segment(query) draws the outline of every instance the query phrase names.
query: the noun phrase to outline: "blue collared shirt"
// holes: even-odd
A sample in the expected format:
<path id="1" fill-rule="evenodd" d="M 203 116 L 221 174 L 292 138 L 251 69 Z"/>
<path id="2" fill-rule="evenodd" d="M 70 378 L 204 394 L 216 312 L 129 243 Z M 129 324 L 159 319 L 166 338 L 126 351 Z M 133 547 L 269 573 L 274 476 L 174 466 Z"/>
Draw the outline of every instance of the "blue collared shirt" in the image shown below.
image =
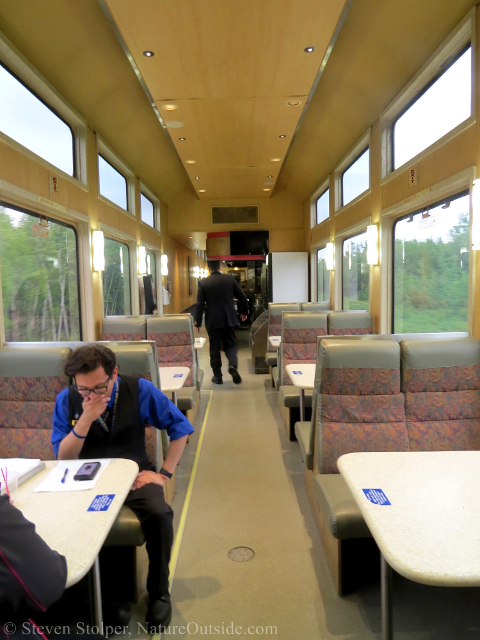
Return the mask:
<path id="1" fill-rule="evenodd" d="M 165 429 L 172 441 L 193 433 L 194 429 L 186 418 L 176 406 L 150 381 L 140 378 L 138 381 L 140 413 L 143 423 L 154 426 L 159 429 Z M 70 433 L 73 428 L 69 422 L 69 404 L 68 389 L 64 389 L 57 397 L 53 417 L 53 431 L 51 440 L 54 450 L 55 456 L 58 457 L 58 451 L 61 441 Z M 113 406 L 115 394 L 113 392 L 107 406 L 111 410 Z M 117 384 L 121 383 L 119 376 Z"/>

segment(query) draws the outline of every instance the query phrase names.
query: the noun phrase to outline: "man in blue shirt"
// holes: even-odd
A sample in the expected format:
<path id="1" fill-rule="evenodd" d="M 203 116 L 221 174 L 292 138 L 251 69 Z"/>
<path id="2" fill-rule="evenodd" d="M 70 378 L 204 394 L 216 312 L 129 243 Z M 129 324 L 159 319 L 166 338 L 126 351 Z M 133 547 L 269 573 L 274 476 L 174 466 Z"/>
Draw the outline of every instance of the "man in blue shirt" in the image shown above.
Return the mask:
<path id="1" fill-rule="evenodd" d="M 193 432 L 193 428 L 183 414 L 150 381 L 119 376 L 114 352 L 100 344 L 81 346 L 71 353 L 66 361 L 65 372 L 75 383 L 57 396 L 53 420 L 52 444 L 57 459 L 97 458 L 118 457 L 134 460 L 139 466 L 140 471 L 124 503 L 138 516 L 145 535 L 149 562 L 147 585 L 149 600 L 146 620 L 148 625 L 155 628 L 151 633 L 159 633 L 158 627 L 167 627 L 171 619 L 171 604 L 168 589 L 169 565 L 173 534 L 173 510 L 165 503 L 163 487 L 171 477 L 182 454 L 189 434 Z M 157 474 L 147 455 L 145 443 L 145 424 L 166 430 L 171 440 L 162 470 Z"/>

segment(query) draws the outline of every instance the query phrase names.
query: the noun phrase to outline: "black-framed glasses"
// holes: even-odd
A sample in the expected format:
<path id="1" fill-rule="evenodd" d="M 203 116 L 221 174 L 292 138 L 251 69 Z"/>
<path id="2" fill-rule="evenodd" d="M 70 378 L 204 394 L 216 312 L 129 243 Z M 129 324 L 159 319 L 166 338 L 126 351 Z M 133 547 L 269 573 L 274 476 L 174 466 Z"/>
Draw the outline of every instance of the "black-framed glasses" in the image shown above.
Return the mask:
<path id="1" fill-rule="evenodd" d="M 102 385 L 98 385 L 94 388 L 79 388 L 75 380 L 74 385 L 75 389 L 84 397 L 88 396 L 92 393 L 99 395 L 104 394 L 106 391 L 113 376 L 110 376 L 106 382 Z"/>

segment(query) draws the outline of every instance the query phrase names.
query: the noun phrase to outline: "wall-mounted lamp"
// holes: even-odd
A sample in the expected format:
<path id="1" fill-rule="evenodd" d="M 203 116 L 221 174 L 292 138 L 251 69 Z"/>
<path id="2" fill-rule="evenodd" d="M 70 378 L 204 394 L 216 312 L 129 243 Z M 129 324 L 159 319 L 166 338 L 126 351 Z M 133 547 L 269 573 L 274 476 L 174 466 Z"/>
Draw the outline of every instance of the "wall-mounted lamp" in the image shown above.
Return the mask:
<path id="1" fill-rule="evenodd" d="M 472 188 L 472 250 L 480 250 L 480 187 L 479 180 L 474 180 Z"/>
<path id="2" fill-rule="evenodd" d="M 379 258 L 378 241 L 379 234 L 378 233 L 378 226 L 374 224 L 367 226 L 367 264 L 372 265 L 378 265 Z"/>
<path id="3" fill-rule="evenodd" d="M 200 278 L 200 268 L 199 266 L 195 266 L 193 270 L 194 274 L 193 274 L 196 279 Z"/>
<path id="4" fill-rule="evenodd" d="M 96 271 L 104 271 L 105 269 L 104 239 L 104 235 L 102 231 L 95 230 L 92 234 L 93 256 L 93 269 Z"/>
<path id="5" fill-rule="evenodd" d="M 139 275 L 143 275 L 147 273 L 146 252 L 146 247 L 144 246 L 138 246 L 138 273 Z"/>
<path id="6" fill-rule="evenodd" d="M 168 258 L 167 254 L 162 254 L 161 257 L 161 275 L 164 276 L 168 276 Z"/>
<path id="7" fill-rule="evenodd" d="M 335 269 L 334 268 L 334 243 L 330 242 L 326 244 L 326 269 L 330 271 Z"/>

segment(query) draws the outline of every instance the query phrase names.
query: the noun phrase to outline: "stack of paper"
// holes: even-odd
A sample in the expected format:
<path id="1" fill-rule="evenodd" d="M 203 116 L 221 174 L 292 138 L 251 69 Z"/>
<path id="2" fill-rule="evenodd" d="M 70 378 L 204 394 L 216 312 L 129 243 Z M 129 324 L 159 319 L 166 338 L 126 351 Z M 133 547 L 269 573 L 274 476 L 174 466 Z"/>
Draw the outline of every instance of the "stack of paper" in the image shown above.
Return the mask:
<path id="1" fill-rule="evenodd" d="M 8 458 L 6 459 L 0 459 L 0 469 L 2 469 L 8 473 L 7 477 L 15 473 L 19 476 L 18 483 L 19 486 L 46 467 L 44 462 L 38 459 Z"/>

